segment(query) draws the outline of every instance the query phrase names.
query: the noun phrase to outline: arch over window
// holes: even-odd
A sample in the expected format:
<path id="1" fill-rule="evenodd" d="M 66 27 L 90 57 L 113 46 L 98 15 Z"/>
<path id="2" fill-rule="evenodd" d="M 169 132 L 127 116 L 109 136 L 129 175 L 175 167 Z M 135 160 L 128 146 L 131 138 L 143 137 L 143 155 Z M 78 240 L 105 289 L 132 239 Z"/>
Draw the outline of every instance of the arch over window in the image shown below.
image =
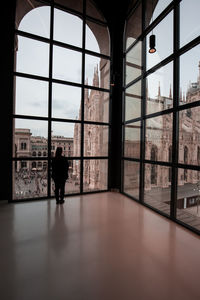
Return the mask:
<path id="1" fill-rule="evenodd" d="M 94 135 L 104 136 L 104 140 L 108 139 L 110 125 L 109 121 L 110 81 L 110 41 L 107 23 L 92 1 L 66 0 L 45 1 L 25 0 L 17 0 L 16 20 L 15 53 L 16 59 L 15 74 L 15 93 L 13 109 L 13 122 L 14 126 L 13 143 L 17 141 L 17 134 L 26 137 L 27 143 L 27 160 L 32 159 L 36 162 L 39 156 L 44 156 L 44 162 L 40 161 L 36 164 L 42 163 L 34 176 L 42 176 L 36 173 L 42 170 L 42 165 L 48 167 L 43 168 L 44 172 L 43 177 L 47 178 L 47 188 L 36 187 L 38 193 L 30 192 L 27 197 L 48 197 L 53 196 L 53 186 L 50 176 L 51 159 L 59 145 L 63 146 L 63 154 L 70 157 L 70 164 L 74 170 L 70 170 L 76 180 L 76 185 L 71 182 L 67 183 L 65 194 L 81 193 L 85 190 L 89 191 L 98 190 L 107 190 L 107 181 L 105 185 L 108 172 L 108 142 L 102 146 L 105 151 L 100 151 L 102 139 L 93 139 L 92 144 L 93 152 L 88 162 L 94 171 L 89 173 L 85 168 L 87 145 L 83 142 L 83 136 L 87 136 L 88 121 L 90 121 Z M 20 185 L 13 179 L 13 198 L 20 194 L 16 190 Z M 32 164 L 27 163 L 27 177 L 30 173 Z M 94 181 L 95 172 L 100 172 L 98 180 Z M 66 151 L 65 146 L 70 143 L 70 151 Z M 101 163 L 96 163 L 96 156 Z M 83 175 L 88 180 L 83 181 Z M 33 183 L 30 187 L 35 188 Z M 91 117 L 88 115 L 91 110 Z M 99 181 L 103 180 L 103 184 Z"/>

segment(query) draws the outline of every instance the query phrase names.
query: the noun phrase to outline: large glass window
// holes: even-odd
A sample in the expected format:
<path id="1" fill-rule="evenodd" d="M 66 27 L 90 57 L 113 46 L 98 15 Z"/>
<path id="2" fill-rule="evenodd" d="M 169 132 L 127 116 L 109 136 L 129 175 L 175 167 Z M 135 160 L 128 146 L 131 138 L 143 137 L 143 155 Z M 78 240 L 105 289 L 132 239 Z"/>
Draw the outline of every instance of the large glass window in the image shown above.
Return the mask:
<path id="1" fill-rule="evenodd" d="M 122 179 L 122 186 L 123 192 L 131 197 L 180 223 L 189 228 L 200 233 L 200 116 L 200 28 L 198 18 L 198 12 L 200 8 L 200 1 L 189 1 L 185 0 L 179 1 L 164 0 L 142 1 L 133 1 L 132 9 L 129 13 L 126 25 L 124 51 L 124 89 L 122 130 L 123 134 Z M 149 53 L 151 35 L 155 35 L 155 53 Z M 145 18 L 142 18 L 142 11 L 145 12 Z"/>
<path id="2" fill-rule="evenodd" d="M 42 197 L 49 197 L 54 195 L 54 183 L 51 179 L 51 160 L 58 146 L 63 148 L 63 154 L 69 159 L 69 176 L 65 188 L 65 194 L 74 194 L 93 191 L 107 190 L 109 132 L 110 126 L 109 114 L 110 100 L 110 55 L 109 34 L 107 24 L 103 17 L 91 1 L 71 1 L 63 0 L 47 1 L 33 1 L 25 6 L 23 0 L 17 0 L 16 14 L 15 50 L 16 64 L 14 71 L 13 135 L 13 199 L 28 199 Z M 88 15 L 93 17 L 93 20 L 89 19 Z"/>

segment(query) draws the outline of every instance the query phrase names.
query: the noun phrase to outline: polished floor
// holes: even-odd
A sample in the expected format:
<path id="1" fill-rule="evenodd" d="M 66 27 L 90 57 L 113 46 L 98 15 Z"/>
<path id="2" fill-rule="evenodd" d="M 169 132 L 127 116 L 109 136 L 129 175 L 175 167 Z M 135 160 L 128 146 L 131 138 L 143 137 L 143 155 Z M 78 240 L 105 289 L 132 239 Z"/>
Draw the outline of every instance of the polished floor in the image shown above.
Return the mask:
<path id="1" fill-rule="evenodd" d="M 118 193 L 100 193 L 66 198 L 65 205 L 56 205 L 55 200 L 20 203 L 0 206 L 0 300 L 7 300 L 129 300 L 200 300 L 200 237 Z"/>

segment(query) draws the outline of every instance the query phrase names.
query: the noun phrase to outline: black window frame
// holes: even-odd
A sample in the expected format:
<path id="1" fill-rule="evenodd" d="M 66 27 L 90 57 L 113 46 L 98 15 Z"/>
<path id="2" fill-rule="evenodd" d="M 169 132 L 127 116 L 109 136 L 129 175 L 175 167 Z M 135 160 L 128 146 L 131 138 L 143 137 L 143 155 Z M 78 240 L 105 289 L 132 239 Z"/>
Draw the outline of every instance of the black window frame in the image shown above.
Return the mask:
<path id="1" fill-rule="evenodd" d="M 95 87 L 86 84 L 85 79 L 85 56 L 88 54 L 100 58 L 108 60 L 110 62 L 109 81 L 111 80 L 111 47 L 109 44 L 109 55 L 99 53 L 86 49 L 86 31 L 87 21 L 98 24 L 106 28 L 109 36 L 109 27 L 107 21 L 103 21 L 95 18 L 87 14 L 86 8 L 87 6 L 87 0 L 83 0 L 82 5 L 82 12 L 71 9 L 67 4 L 67 0 L 65 6 L 62 5 L 53 0 L 34 0 L 40 4 L 50 7 L 50 37 L 48 38 L 34 34 L 15 29 L 15 42 L 18 36 L 20 36 L 43 42 L 49 45 L 49 76 L 47 77 L 17 72 L 14 67 L 13 78 L 17 77 L 34 79 L 44 81 L 49 83 L 48 96 L 48 117 L 40 117 L 28 115 L 24 115 L 12 113 L 12 125 L 16 119 L 20 119 L 44 121 L 48 122 L 47 152 L 47 156 L 25 157 L 21 156 L 16 158 L 13 153 L 11 158 L 12 166 L 12 173 L 16 172 L 15 171 L 13 166 L 18 163 L 16 162 L 25 160 L 30 162 L 42 160 L 43 163 L 46 162 L 48 166 L 47 173 L 47 187 L 47 195 L 42 197 L 32 198 L 15 199 L 13 193 L 13 178 L 14 174 L 12 174 L 12 190 L 11 194 L 12 196 L 9 202 L 21 201 L 38 200 L 56 197 L 51 193 L 51 167 L 52 151 L 51 134 L 52 122 L 73 123 L 78 123 L 81 127 L 81 152 L 79 157 L 70 156 L 70 161 L 77 160 L 80 162 L 80 193 L 69 193 L 64 196 L 66 196 L 102 192 L 108 191 L 109 176 L 107 176 L 107 188 L 102 190 L 93 190 L 84 192 L 83 173 L 84 175 L 84 160 L 107 160 L 108 164 L 107 174 L 109 174 L 109 166 L 110 152 L 109 148 L 110 144 L 111 112 L 111 89 L 109 84 L 108 88 Z M 53 83 L 57 83 L 81 88 L 81 120 L 56 118 L 52 117 L 52 87 Z M 82 54 L 82 67 L 81 82 L 77 83 L 63 80 L 53 79 L 52 73 L 53 57 L 53 45 L 76 51 Z M 54 13 L 54 8 L 59 9 L 63 11 L 79 17 L 83 20 L 82 32 L 82 46 L 80 47 L 57 41 L 53 39 Z M 84 121 L 84 95 L 85 89 L 95 90 L 102 92 L 107 92 L 109 96 L 109 117 L 108 122 Z M 84 125 L 87 124 L 108 126 L 108 156 L 92 156 L 90 157 L 84 156 Z M 14 145 L 14 126 L 13 125 L 12 144 L 12 148 Z"/>
<path id="2" fill-rule="evenodd" d="M 139 121 L 141 122 L 140 151 L 140 158 L 125 157 L 122 150 L 121 163 L 122 167 L 121 186 L 121 192 L 130 198 L 150 208 L 160 214 L 180 224 L 198 234 L 200 234 L 200 231 L 196 228 L 178 219 L 177 214 L 177 197 L 178 183 L 177 181 L 179 169 L 200 171 L 200 166 L 187 164 L 183 163 L 179 163 L 178 159 L 179 151 L 179 112 L 196 107 L 200 107 L 200 101 L 192 102 L 183 105 L 179 105 L 180 75 L 180 70 L 179 66 L 180 56 L 200 44 L 200 36 L 196 37 L 188 43 L 180 47 L 180 4 L 182 0 L 172 0 L 171 2 L 150 25 L 146 27 L 146 8 L 150 1 L 148 0 L 136 0 L 131 10 L 127 13 L 124 33 L 123 72 L 124 73 L 123 80 L 122 119 L 122 149 L 124 146 L 124 129 L 127 124 Z M 168 145 L 171 147 L 172 154 L 171 161 L 166 162 L 162 161 L 154 161 L 150 159 L 145 159 L 145 143 L 146 139 L 145 135 L 146 129 L 146 120 L 155 117 L 165 115 L 170 113 L 173 115 L 172 126 L 172 144 Z M 148 114 L 146 112 L 146 77 L 170 62 L 173 62 L 173 107 L 162 111 Z M 146 164 L 169 167 L 171 184 L 170 216 L 152 206 L 144 202 L 145 170 L 145 166 Z M 147 35 L 173 10 L 173 50 L 171 54 L 150 69 L 146 70 L 146 45 L 150 42 L 146 40 Z M 134 161 L 140 163 L 140 191 L 139 200 L 135 197 L 124 192 L 124 174 L 124 161 Z M 142 81 L 141 94 L 141 116 L 127 121 L 125 119 L 125 90 L 141 80 Z M 126 76 L 126 55 L 138 42 L 142 42 L 141 56 L 142 58 L 142 74 L 127 84 L 125 80 Z M 126 24 L 137 9 L 142 4 L 142 32 L 132 44 L 126 49 Z"/>

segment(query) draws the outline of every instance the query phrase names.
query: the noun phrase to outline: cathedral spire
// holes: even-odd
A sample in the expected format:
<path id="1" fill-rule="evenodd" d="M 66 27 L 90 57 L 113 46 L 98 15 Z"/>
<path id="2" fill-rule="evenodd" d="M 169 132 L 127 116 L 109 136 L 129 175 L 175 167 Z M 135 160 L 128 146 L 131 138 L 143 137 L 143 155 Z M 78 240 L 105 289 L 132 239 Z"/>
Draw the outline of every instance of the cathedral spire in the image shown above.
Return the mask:
<path id="1" fill-rule="evenodd" d="M 89 97 L 89 91 L 86 87 L 85 89 L 85 99 L 88 99 Z M 85 85 L 88 85 L 88 78 L 86 78 L 85 81 Z"/>
<path id="2" fill-rule="evenodd" d="M 172 94 L 171 83 L 170 85 L 169 98 L 172 99 Z"/>
<path id="3" fill-rule="evenodd" d="M 200 60 L 199 62 L 199 66 L 198 64 L 199 70 L 198 83 L 200 86 Z"/>
<path id="4" fill-rule="evenodd" d="M 160 86 L 160 82 L 159 80 L 158 91 L 158 99 L 161 95 L 161 90 Z"/>
<path id="5" fill-rule="evenodd" d="M 179 99 L 179 101 L 182 101 L 183 100 L 183 96 L 182 89 L 180 86 Z"/>
<path id="6" fill-rule="evenodd" d="M 99 76 L 98 67 L 98 63 L 95 69 L 94 67 L 94 73 L 93 82 L 93 86 L 98 87 L 99 87 Z"/>

